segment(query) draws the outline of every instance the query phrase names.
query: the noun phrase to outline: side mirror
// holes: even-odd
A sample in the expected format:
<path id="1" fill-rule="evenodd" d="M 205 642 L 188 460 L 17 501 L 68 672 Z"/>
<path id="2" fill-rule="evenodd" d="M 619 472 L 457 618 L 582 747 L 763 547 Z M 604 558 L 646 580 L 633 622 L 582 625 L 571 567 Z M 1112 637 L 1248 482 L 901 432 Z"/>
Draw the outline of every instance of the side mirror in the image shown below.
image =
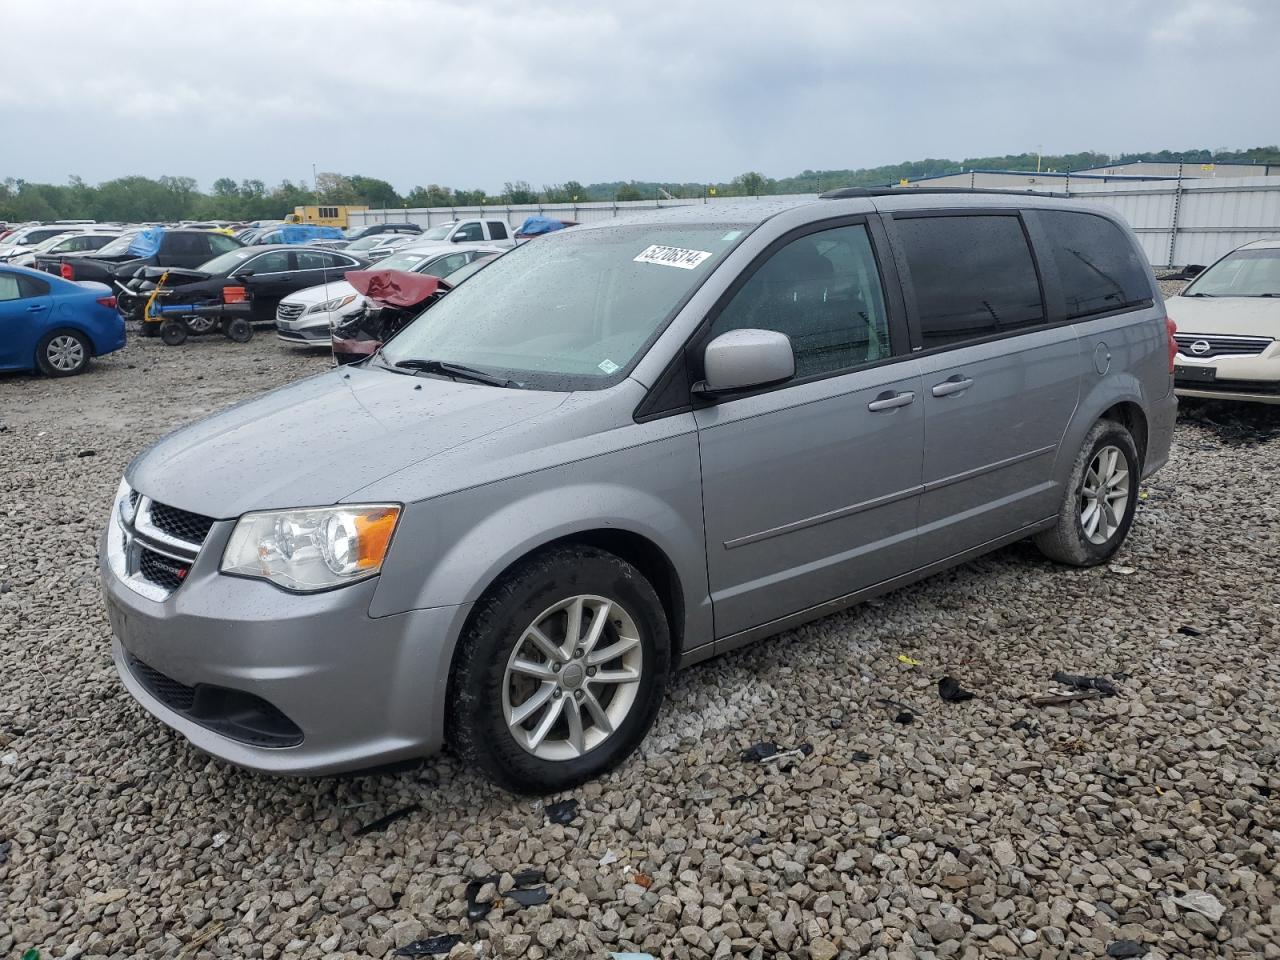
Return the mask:
<path id="1" fill-rule="evenodd" d="M 254 271 L 250 270 L 240 271 L 230 275 L 229 279 L 244 279 L 252 277 L 254 275 Z"/>
<path id="2" fill-rule="evenodd" d="M 454 243 L 465 242 L 467 239 L 466 235 L 459 233 L 455 233 L 452 237 L 450 241 Z"/>
<path id="3" fill-rule="evenodd" d="M 780 332 L 756 329 L 740 329 L 723 333 L 706 345 L 704 352 L 704 380 L 693 388 L 702 396 L 711 397 L 781 382 L 793 378 L 795 371 L 794 356 L 790 338 Z"/>
<path id="4" fill-rule="evenodd" d="M 1183 279 L 1191 279 L 1197 276 L 1206 269 L 1206 265 L 1193 264 L 1185 266 L 1182 272 Z"/>

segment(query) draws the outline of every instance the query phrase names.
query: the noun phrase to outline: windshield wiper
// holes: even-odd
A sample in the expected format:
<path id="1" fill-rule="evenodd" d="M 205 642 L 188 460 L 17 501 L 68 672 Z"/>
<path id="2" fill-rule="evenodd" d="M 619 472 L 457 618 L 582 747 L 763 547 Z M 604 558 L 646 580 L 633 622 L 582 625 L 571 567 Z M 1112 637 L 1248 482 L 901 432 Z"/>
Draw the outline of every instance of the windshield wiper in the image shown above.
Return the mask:
<path id="1" fill-rule="evenodd" d="M 1194 297 L 1213 298 L 1215 295 L 1197 292 L 1182 294 L 1182 296 L 1189 297 Z"/>
<path id="2" fill-rule="evenodd" d="M 464 365 L 435 360 L 411 358 L 395 362 L 392 366 L 396 368 L 432 373 L 501 387 L 513 387 L 519 385 L 514 381 Z"/>

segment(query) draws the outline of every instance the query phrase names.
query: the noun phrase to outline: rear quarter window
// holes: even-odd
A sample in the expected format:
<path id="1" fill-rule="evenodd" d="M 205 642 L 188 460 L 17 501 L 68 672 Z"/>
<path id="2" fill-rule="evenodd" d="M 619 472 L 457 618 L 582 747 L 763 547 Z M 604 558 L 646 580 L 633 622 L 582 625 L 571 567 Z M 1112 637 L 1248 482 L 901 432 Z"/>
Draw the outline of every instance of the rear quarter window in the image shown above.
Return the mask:
<path id="1" fill-rule="evenodd" d="M 22 298 L 30 298 L 44 296 L 50 294 L 50 284 L 37 278 L 21 275 L 17 278 Z"/>
<path id="2" fill-rule="evenodd" d="M 1121 228 L 1106 217 L 1085 213 L 1039 210 L 1038 216 L 1049 239 L 1049 246 L 1057 265 L 1065 302 L 1067 319 L 1072 319 L 1151 302 L 1153 298 L 1147 274 L 1145 258 Z"/>

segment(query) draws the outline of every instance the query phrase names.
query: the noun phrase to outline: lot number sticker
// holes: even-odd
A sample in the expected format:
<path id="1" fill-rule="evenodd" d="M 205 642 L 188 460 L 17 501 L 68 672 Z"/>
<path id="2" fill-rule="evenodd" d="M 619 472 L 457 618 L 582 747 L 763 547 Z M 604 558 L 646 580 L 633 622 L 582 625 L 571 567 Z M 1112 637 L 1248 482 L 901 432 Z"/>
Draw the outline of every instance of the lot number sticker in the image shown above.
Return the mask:
<path id="1" fill-rule="evenodd" d="M 712 252 L 687 249 L 655 244 L 648 247 L 634 258 L 634 262 L 648 263 L 686 269 L 693 269 L 706 259 L 712 256 Z"/>

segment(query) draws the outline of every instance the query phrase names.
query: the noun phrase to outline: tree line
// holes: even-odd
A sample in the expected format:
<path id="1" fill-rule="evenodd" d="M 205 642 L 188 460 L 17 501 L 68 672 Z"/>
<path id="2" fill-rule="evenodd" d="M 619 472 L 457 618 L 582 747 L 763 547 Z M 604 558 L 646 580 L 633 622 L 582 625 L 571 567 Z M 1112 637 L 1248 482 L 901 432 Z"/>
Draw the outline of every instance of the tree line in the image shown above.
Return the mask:
<path id="1" fill-rule="evenodd" d="M 793 176 L 775 179 L 753 171 L 718 183 L 637 181 L 613 181 L 584 185 L 575 180 L 535 187 L 525 181 L 506 182 L 501 193 L 489 194 L 483 189 L 460 189 L 434 184 L 416 187 L 402 195 L 386 180 L 357 174 L 319 173 L 311 185 L 285 180 L 270 189 L 262 180 L 218 178 L 206 194 L 192 177 L 121 177 L 92 186 L 75 175 L 65 184 L 36 183 L 10 177 L 0 182 L 0 221 L 83 219 L 113 222 L 280 219 L 297 206 L 316 204 L 360 204 L 382 209 L 513 204 L 589 202 L 810 193 L 847 186 L 880 186 L 910 179 L 978 169 L 1069 171 L 1132 161 L 1202 163 L 1246 162 L 1280 164 L 1280 146 L 1265 146 L 1236 151 L 1203 149 L 1110 155 L 1093 152 L 1038 156 L 1031 153 L 950 160 L 925 159 L 877 167 L 839 170 L 807 170 Z"/>

